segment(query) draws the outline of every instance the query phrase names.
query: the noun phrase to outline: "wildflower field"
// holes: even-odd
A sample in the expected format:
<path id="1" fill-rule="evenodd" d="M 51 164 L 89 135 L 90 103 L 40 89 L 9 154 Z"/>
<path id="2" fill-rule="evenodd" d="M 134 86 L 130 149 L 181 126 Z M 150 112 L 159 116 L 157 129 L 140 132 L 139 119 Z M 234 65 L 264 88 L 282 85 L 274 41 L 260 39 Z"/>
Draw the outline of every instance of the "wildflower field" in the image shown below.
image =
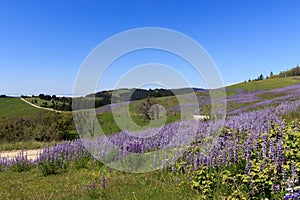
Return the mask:
<path id="1" fill-rule="evenodd" d="M 267 199 L 298 199 L 300 195 L 299 181 L 300 169 L 300 124 L 298 120 L 300 108 L 300 101 L 298 101 L 300 94 L 300 85 L 296 84 L 279 89 L 251 91 L 250 92 L 235 90 L 235 94 L 228 97 L 229 110 L 229 114 L 222 125 L 216 124 L 214 120 L 175 122 L 170 123 L 161 128 L 153 128 L 144 132 L 159 132 L 155 136 L 146 138 L 135 137 L 124 132 L 115 133 L 107 136 L 104 144 L 102 137 L 96 137 L 66 141 L 51 147 L 45 147 L 36 160 L 30 160 L 22 153 L 14 159 L 0 158 L 0 199 Z M 174 157 L 163 157 L 154 155 L 151 160 L 139 160 L 157 170 L 146 173 L 130 173 L 114 170 L 131 159 L 130 154 L 141 155 L 157 150 L 164 150 L 170 143 L 174 142 L 175 133 L 180 127 L 179 123 L 184 123 L 186 132 L 197 123 L 197 130 L 194 134 L 191 142 L 183 148 L 183 153 L 178 154 L 178 149 L 173 148 Z M 101 151 L 109 143 L 119 151 L 113 152 Z M 115 165 L 107 166 L 102 163 L 108 160 Z M 210 135 L 213 131 L 218 137 L 211 140 Z M 135 167 L 134 171 L 139 172 L 139 166 Z M 234 104 L 243 106 L 234 108 Z M 93 155 L 97 151 L 97 160 Z M 249 103 L 248 107 L 242 104 Z M 118 160 L 124 161 L 119 164 Z M 123 168 L 127 169 L 124 164 Z"/>

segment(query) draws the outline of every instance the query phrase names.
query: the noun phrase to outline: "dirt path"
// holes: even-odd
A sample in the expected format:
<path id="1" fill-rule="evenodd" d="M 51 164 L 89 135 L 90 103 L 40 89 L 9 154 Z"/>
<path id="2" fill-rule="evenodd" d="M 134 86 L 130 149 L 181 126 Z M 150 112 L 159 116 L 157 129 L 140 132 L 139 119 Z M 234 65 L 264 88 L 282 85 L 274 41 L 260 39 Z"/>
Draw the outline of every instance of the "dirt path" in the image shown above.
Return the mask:
<path id="1" fill-rule="evenodd" d="M 46 110 L 50 111 L 59 112 L 57 113 L 62 113 L 62 111 L 55 110 L 51 108 L 46 108 L 38 106 L 27 101 L 23 98 L 20 98 L 21 100 L 30 105 L 37 108 Z"/>
<path id="2" fill-rule="evenodd" d="M 38 156 L 42 151 L 42 149 L 35 149 L 33 150 L 24 150 L 24 155 L 27 155 L 27 158 L 30 159 L 34 160 L 38 158 Z M 22 150 L 16 150 L 14 151 L 8 151 L 0 152 L 0 157 L 5 157 L 9 159 L 12 159 L 18 155 Z"/>

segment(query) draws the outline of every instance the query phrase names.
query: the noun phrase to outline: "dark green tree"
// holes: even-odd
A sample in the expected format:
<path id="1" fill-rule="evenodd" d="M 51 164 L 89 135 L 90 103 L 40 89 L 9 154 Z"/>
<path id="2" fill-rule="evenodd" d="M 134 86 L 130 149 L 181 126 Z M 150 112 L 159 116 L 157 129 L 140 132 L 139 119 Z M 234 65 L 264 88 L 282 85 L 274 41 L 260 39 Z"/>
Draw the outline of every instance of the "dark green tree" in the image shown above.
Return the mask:
<path id="1" fill-rule="evenodd" d="M 264 80 L 264 77 L 261 73 L 258 79 L 259 80 Z"/>
<path id="2" fill-rule="evenodd" d="M 146 100 L 141 103 L 140 108 L 140 112 L 143 116 L 146 121 L 153 120 L 159 117 L 159 110 L 158 105 L 154 105 L 157 104 L 157 103 L 154 97 L 150 97 L 150 95 Z"/>

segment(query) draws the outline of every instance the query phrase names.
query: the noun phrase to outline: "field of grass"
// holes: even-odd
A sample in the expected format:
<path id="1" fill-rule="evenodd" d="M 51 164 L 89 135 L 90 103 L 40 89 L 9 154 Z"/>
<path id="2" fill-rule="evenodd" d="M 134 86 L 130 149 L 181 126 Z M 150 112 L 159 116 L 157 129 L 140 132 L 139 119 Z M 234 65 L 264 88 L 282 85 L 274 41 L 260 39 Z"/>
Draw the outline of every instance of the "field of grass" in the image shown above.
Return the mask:
<path id="1" fill-rule="evenodd" d="M 238 84 L 227 87 L 227 95 L 232 95 L 236 93 L 235 89 L 245 90 L 249 92 L 256 90 L 267 90 L 285 87 L 295 84 L 300 83 L 300 77 L 288 77 L 284 78 L 276 78 L 268 79 L 260 81 L 254 81 L 243 83 Z M 114 116 L 111 112 L 107 112 L 99 115 L 99 121 L 102 128 L 105 133 L 113 133 L 121 131 L 117 124 L 114 120 Z M 235 102 L 229 102 L 227 106 L 227 111 L 232 111 L 246 106 L 250 106 L 256 103 L 267 100 L 280 97 L 285 95 L 285 93 L 276 94 L 266 92 L 258 95 L 258 98 L 256 102 L 239 103 Z M 135 101 L 129 105 L 131 117 L 136 124 L 140 126 L 146 126 L 150 123 L 144 121 L 138 110 L 140 105 L 143 100 L 139 101 Z M 178 105 L 178 99 L 174 96 L 166 97 L 156 98 L 155 101 L 166 109 Z M 181 120 L 180 111 L 179 109 L 175 115 L 169 111 L 166 123 L 169 123 Z M 201 113 L 209 115 L 210 113 L 210 109 L 208 105 L 202 105 L 202 109 Z M 191 94 L 186 94 L 180 99 L 182 103 L 191 103 L 184 97 L 187 97 Z M 208 95 L 205 93 L 195 93 L 199 96 L 203 96 Z M 128 126 L 127 129 L 129 130 L 132 128 Z M 256 109 L 260 109 L 264 107 L 260 107 Z"/>
<path id="2" fill-rule="evenodd" d="M 40 112 L 46 112 L 39 109 L 35 108 L 24 102 L 19 98 L 0 98 L 0 117 L 12 118 L 19 117 L 33 116 Z"/>
<path id="3" fill-rule="evenodd" d="M 300 83 L 300 78 L 299 76 L 297 77 L 289 77 L 275 78 L 271 78 L 259 81 L 257 81 L 245 82 L 226 87 L 228 88 L 226 89 L 238 89 L 247 90 L 248 92 L 256 90 L 267 90 L 285 87 L 288 86 L 295 84 Z"/>
<path id="4" fill-rule="evenodd" d="M 115 120 L 112 112 L 104 112 L 98 115 L 98 120 L 104 133 L 108 134 L 113 133 L 120 132 L 121 130 Z M 138 126 L 147 128 L 145 127 L 150 123 L 149 121 L 145 121 L 142 115 L 140 115 L 139 111 L 138 111 L 140 103 L 140 101 L 138 101 L 133 103 L 129 105 L 130 114 L 130 118 L 131 116 L 133 122 Z M 166 119 L 166 124 L 180 120 L 180 114 L 176 114 L 178 115 L 168 115 Z M 159 127 L 161 123 L 159 119 L 158 120 L 154 120 L 151 126 L 154 127 Z M 126 126 L 126 131 L 127 130 L 134 130 L 135 126 L 131 126 L 130 123 L 128 123 L 123 125 Z M 128 117 L 127 115 L 120 118 L 124 120 L 121 121 L 128 120 L 129 115 Z M 115 111 L 122 113 L 121 109 L 120 111 Z M 160 98 L 158 101 L 162 101 Z M 173 98 L 169 98 L 172 99 L 173 102 Z"/>
<path id="5" fill-rule="evenodd" d="M 202 195 L 201 190 L 208 185 L 216 178 L 219 171 L 206 175 L 207 180 L 199 181 L 199 192 L 191 187 L 192 183 L 188 175 L 179 171 L 173 173 L 170 169 L 166 171 L 155 171 L 141 174 L 135 173 L 127 173 L 110 169 L 102 164 L 89 160 L 86 167 L 77 169 L 72 162 L 63 173 L 54 175 L 43 176 L 39 170 L 35 166 L 28 171 L 18 172 L 14 171 L 0 172 L 0 199 L 201 199 L 204 197 L 206 199 L 227 199 L 223 196 L 229 195 L 225 192 L 227 186 L 221 182 L 211 190 L 213 195 L 209 198 Z M 238 84 L 228 87 L 232 92 L 232 89 L 242 89 L 250 92 L 256 90 L 268 90 L 288 86 L 296 83 L 300 83 L 300 80 L 291 77 L 287 78 L 271 79 Z M 17 98 L 0 99 L 0 114 L 6 117 L 28 116 L 24 113 L 32 115 L 41 111 L 29 105 Z M 107 134 L 121 131 L 114 119 L 112 112 L 104 112 L 98 115 L 98 119 L 102 129 Z M 0 146 L 0 150 L 9 150 L 19 148 L 40 148 L 45 145 L 49 147 L 52 143 L 45 143 L 31 141 L 22 143 L 24 142 L 7 143 Z M 129 104 L 130 115 L 135 123 L 141 126 L 147 126 L 150 122 L 144 120 L 139 111 L 142 100 Z M 166 109 L 178 105 L 177 97 L 164 97 L 156 99 L 156 102 L 161 105 Z M 256 102 L 240 103 L 231 102 L 228 106 L 228 110 L 234 110 L 243 107 L 251 105 Z M 266 93 L 258 96 L 258 101 L 262 101 L 278 97 L 285 94 L 274 94 Z M 295 119 L 299 119 L 299 110 L 286 114 L 284 117 L 290 121 Z M 168 115 L 167 122 L 168 123 L 180 120 L 180 114 Z M 236 186 L 237 190 L 247 195 L 248 191 L 239 186 L 240 182 L 233 182 Z M 182 102 L 189 104 L 188 98 L 183 98 Z M 102 176 L 105 176 L 105 188 L 103 188 Z M 208 169 L 203 168 L 203 170 L 198 172 L 204 173 Z M 72 134 L 76 134 L 76 130 L 71 130 Z M 234 173 L 231 180 L 236 180 Z M 22 106 L 27 109 L 22 112 Z M 125 127 L 130 130 L 132 127 Z M 227 181 L 226 173 L 224 176 Z M 149 159 L 148 162 L 154 162 Z M 94 186 L 90 185 L 94 182 Z M 121 113 L 124 113 L 121 108 Z"/>
<path id="6" fill-rule="evenodd" d="M 53 146 L 57 142 L 40 142 L 32 140 L 31 141 L 27 141 L 11 142 L 0 142 L 0 152 L 3 151 L 8 151 L 24 149 L 25 150 L 38 149 L 40 148 Z"/>
<path id="7" fill-rule="evenodd" d="M 66 172 L 62 174 L 52 175 L 44 177 L 37 169 L 31 169 L 30 171 L 20 172 L 0 172 L 0 199 L 4 200 L 13 199 L 26 199 L 30 200 L 37 199 L 80 199 L 84 200 L 91 199 L 152 199 L 197 199 L 197 192 L 191 189 L 190 182 L 184 175 L 175 175 L 170 172 L 165 172 L 157 171 L 141 174 L 131 174 L 113 170 L 111 172 L 106 166 L 101 166 L 93 165 L 83 169 L 79 169 L 71 168 Z M 91 184 L 94 179 L 95 183 L 95 189 L 87 189 L 86 186 Z M 104 174 L 105 180 L 105 190 L 101 186 L 101 178 Z"/>

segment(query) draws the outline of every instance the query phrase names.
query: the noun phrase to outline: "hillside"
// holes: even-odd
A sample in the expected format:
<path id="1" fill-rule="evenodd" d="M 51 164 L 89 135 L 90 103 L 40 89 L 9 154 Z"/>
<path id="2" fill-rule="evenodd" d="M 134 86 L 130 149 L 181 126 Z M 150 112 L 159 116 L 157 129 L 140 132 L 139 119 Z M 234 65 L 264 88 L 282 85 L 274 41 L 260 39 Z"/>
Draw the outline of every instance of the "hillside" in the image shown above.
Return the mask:
<path id="1" fill-rule="evenodd" d="M 300 99 L 300 77 L 288 77 L 284 78 L 274 78 L 237 84 L 226 87 L 227 97 L 227 114 L 228 116 L 237 114 L 243 112 L 261 109 L 267 106 L 275 106 L 284 101 L 291 101 Z M 161 97 L 155 98 L 155 103 L 162 105 L 166 111 L 166 124 L 181 120 L 181 112 L 182 108 L 188 109 L 196 105 L 199 105 L 199 110 L 190 110 L 191 115 L 195 114 L 210 115 L 210 110 L 211 108 L 208 90 L 194 89 L 198 102 L 191 102 L 191 97 L 192 93 L 188 93 L 186 89 L 177 90 L 177 92 L 182 94 L 180 100 L 175 96 Z M 45 118 L 48 116 L 52 116 L 49 118 L 56 118 L 54 113 L 50 111 L 45 111 L 29 105 L 17 98 L 0 98 L 0 117 L 12 119 L 10 123 L 15 124 L 14 118 L 30 117 L 33 121 L 37 120 L 35 116 L 41 116 L 38 118 Z M 111 109 L 111 104 L 96 108 L 96 111 L 101 127 L 106 134 L 111 134 L 121 131 L 121 130 L 115 121 Z M 150 123 L 144 117 L 142 113 L 141 106 L 145 100 L 129 101 L 130 116 L 126 115 L 126 118 L 131 117 L 136 124 L 143 127 L 148 125 Z M 72 118 L 71 113 L 63 115 L 68 125 L 62 130 L 69 130 L 67 131 L 73 138 L 77 134 L 71 122 Z M 112 104 L 113 107 L 120 111 L 124 108 L 118 104 Z M 123 90 L 123 92 L 127 94 L 129 90 Z M 132 126 L 128 126 L 127 129 L 131 130 Z M 56 124 L 61 122 L 54 120 Z M 179 100 L 182 104 L 183 105 L 179 105 Z"/>
<path id="2" fill-rule="evenodd" d="M 46 112 L 39 109 L 29 105 L 21 100 L 20 98 L 0 98 L 0 118 L 3 117 L 8 118 L 21 117 L 34 116 L 41 112 Z"/>
<path id="3" fill-rule="evenodd" d="M 288 86 L 295 84 L 300 83 L 300 76 L 294 76 L 292 77 L 285 77 L 271 78 L 263 80 L 247 82 L 244 82 L 236 84 L 226 87 L 226 90 L 229 91 L 233 89 L 245 90 L 249 92 L 251 91 L 258 90 L 267 90 L 285 87 Z"/>
<path id="4" fill-rule="evenodd" d="M 18 159 L 16 164 L 7 164 L 6 160 L 0 157 L 1 182 L 11 180 L 8 184 L 1 186 L 0 199 L 4 198 L 9 193 L 11 199 L 26 198 L 33 196 L 43 198 L 40 191 L 49 196 L 56 192 L 61 199 L 84 199 L 88 196 L 98 199 L 117 199 L 121 196 L 130 199 L 133 194 L 145 199 L 143 195 L 151 193 L 151 199 L 162 199 L 167 195 L 173 199 L 197 199 L 201 194 L 210 197 L 205 199 L 218 199 L 222 196 L 229 196 L 239 190 L 239 195 L 236 199 L 250 199 L 247 179 L 259 186 L 254 194 L 263 200 L 267 196 L 271 199 L 283 199 L 284 193 L 269 194 L 274 180 L 280 180 L 275 183 L 279 185 L 287 184 L 280 175 L 285 172 L 290 176 L 293 170 L 289 167 L 286 171 L 281 170 L 285 165 L 281 164 L 279 173 L 275 171 L 257 170 L 265 165 L 267 169 L 277 165 L 279 160 L 283 158 L 290 149 L 286 147 L 282 148 L 282 143 L 289 144 L 299 143 L 299 136 L 300 124 L 291 121 L 295 118 L 299 120 L 300 101 L 294 101 L 300 99 L 300 84 L 299 77 L 269 79 L 246 83 L 242 83 L 227 87 L 227 107 L 226 129 L 222 130 L 219 140 L 207 156 L 198 152 L 205 147 L 203 141 L 208 141 L 209 130 L 215 126 L 214 121 L 200 121 L 199 131 L 192 142 L 181 156 L 176 160 L 174 165 L 166 164 L 163 157 L 150 154 L 153 150 L 160 149 L 170 142 L 173 135 L 179 130 L 177 121 L 181 120 L 180 113 L 182 107 L 188 108 L 196 103 L 200 105 L 200 112 L 209 114 L 210 104 L 208 91 L 195 91 L 198 101 L 191 101 L 191 93 L 186 93 L 181 96 L 182 105 L 179 105 L 177 96 L 161 97 L 150 100 L 161 105 L 167 110 L 167 122 L 163 129 L 153 127 L 144 132 L 153 134 L 153 137 L 146 138 L 130 137 L 124 132 L 119 133 L 120 129 L 114 120 L 110 107 L 125 109 L 121 104 L 106 105 L 96 109 L 99 122 L 107 137 L 121 153 L 115 154 L 114 150 L 100 155 L 104 160 L 109 161 L 119 158 L 121 162 L 112 162 L 112 168 L 102 164 L 102 160 L 96 161 L 84 147 L 82 140 L 75 140 L 75 133 L 71 113 L 62 113 L 48 112 L 23 120 L 2 119 L 2 122 L 12 120 L 7 129 L 7 125 L 0 122 L 0 130 L 1 146 L 14 145 L 16 141 L 29 142 L 40 142 L 37 147 L 42 148 L 45 140 L 62 142 L 46 149 L 39 158 L 33 161 Z M 24 103 L 17 98 L 1 99 L 1 112 L 7 116 L 11 111 L 15 116 L 29 114 L 33 115 L 39 110 Z M 136 123 L 142 126 L 148 125 L 140 115 L 140 106 L 146 100 L 128 101 L 131 116 Z M 95 149 L 106 144 L 99 136 L 93 134 L 91 143 L 98 146 L 90 146 Z M 215 185 L 208 193 L 203 193 L 204 187 L 209 188 L 211 182 L 216 185 L 219 177 L 221 177 L 220 192 L 215 192 Z M 184 121 L 184 131 L 178 134 L 190 131 L 195 121 Z M 153 172 L 143 173 L 135 173 L 145 169 L 142 165 L 153 166 Z M 117 171 L 119 165 L 124 169 L 134 173 L 125 173 Z M 22 190 L 10 189 L 21 183 Z M 295 154 L 299 160 L 299 148 L 294 148 Z M 257 158 L 247 155 L 264 155 Z M 257 179 L 261 174 L 267 179 Z M 264 147 L 269 152 L 276 152 L 264 154 Z M 267 188 L 267 194 L 260 188 Z M 280 119 L 288 119 L 288 124 Z M 256 141 L 260 141 L 261 147 L 257 145 Z M 146 157 L 134 157 L 141 154 Z M 295 158 L 287 157 L 288 161 Z M 24 149 L 24 144 L 18 147 Z M 70 190 L 69 193 L 60 192 Z M 290 134 L 294 137 L 285 137 Z M 38 188 L 32 191 L 31 187 Z M 52 184 L 65 182 L 65 184 Z M 131 126 L 125 129 L 130 130 Z"/>
<path id="5" fill-rule="evenodd" d="M 286 92 L 276 93 L 276 89 L 292 86 L 300 83 L 300 76 L 286 77 L 277 77 L 274 74 L 274 77 L 268 79 L 248 82 L 244 82 L 225 87 L 227 95 L 228 111 L 232 112 L 235 109 L 261 102 L 286 95 Z M 133 117 L 137 115 L 139 106 L 149 94 L 150 95 L 154 96 L 157 102 L 166 108 L 169 116 L 173 115 L 174 117 L 180 111 L 180 107 L 176 98 L 171 90 L 160 89 L 152 90 L 137 89 L 134 93 L 134 100 L 131 104 L 133 115 Z M 33 116 L 41 112 L 46 112 L 31 106 L 22 101 L 18 98 L 0 98 L 0 117 L 18 117 Z M 205 112 L 202 114 L 208 114 L 209 110 L 209 95 L 208 90 L 205 90 L 196 88 L 192 88 L 198 97 L 201 112 Z M 88 96 L 96 95 L 96 99 L 103 98 L 110 102 L 112 91 L 104 91 L 89 95 Z M 191 95 L 191 91 L 185 88 L 172 90 L 179 94 L 181 94 L 187 98 Z M 98 107 L 97 108 L 97 113 L 103 113 L 110 112 L 110 104 Z M 124 98 L 134 91 L 134 89 L 119 89 L 118 92 L 123 95 Z M 40 106 L 41 102 L 47 100 L 39 100 L 34 104 Z M 34 103 L 33 98 L 27 98 L 30 102 Z M 177 116 L 171 121 L 180 119 Z M 293 94 L 289 93 L 290 97 Z M 104 121 L 107 122 L 108 118 Z M 135 119 L 139 121 L 141 120 Z"/>

